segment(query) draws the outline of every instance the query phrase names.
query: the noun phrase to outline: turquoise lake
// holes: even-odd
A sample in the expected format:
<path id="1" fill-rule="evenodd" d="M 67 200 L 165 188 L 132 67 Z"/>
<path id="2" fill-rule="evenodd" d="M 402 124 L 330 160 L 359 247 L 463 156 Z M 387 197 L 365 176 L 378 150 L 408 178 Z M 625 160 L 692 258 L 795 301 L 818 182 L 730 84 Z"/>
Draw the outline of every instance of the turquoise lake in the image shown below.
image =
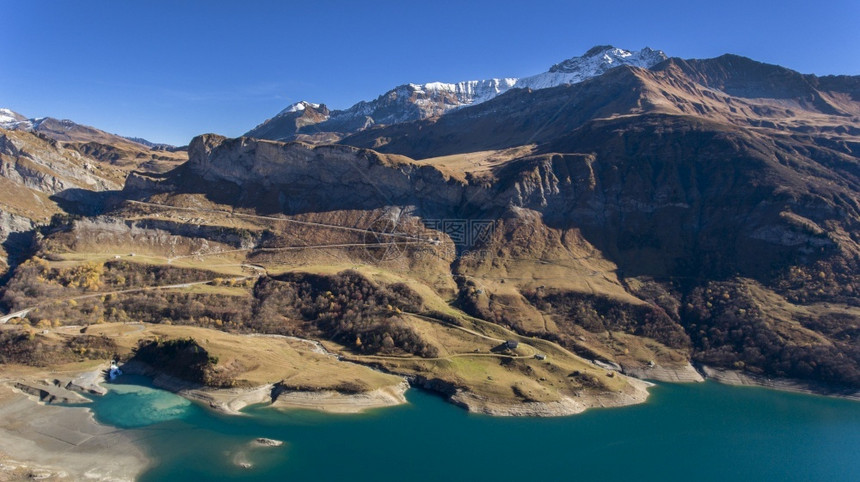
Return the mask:
<path id="1" fill-rule="evenodd" d="M 358 415 L 334 415 L 305 411 L 278 411 L 259 406 L 246 410 L 247 416 L 221 416 L 165 391 L 150 388 L 144 378 L 123 377 L 124 383 L 110 385 L 111 393 L 94 401 L 94 410 L 99 421 L 131 430 L 157 463 L 140 479 L 146 481 L 230 480 L 349 480 L 366 481 L 512 480 L 636 480 L 641 481 L 696 480 L 860 481 L 860 402 L 742 387 L 730 387 L 711 382 L 685 385 L 663 384 L 653 388 L 648 403 L 631 407 L 593 410 L 575 416 L 559 418 L 499 418 L 469 414 L 433 395 L 415 390 L 408 391 L 409 404 Z M 261 436 L 285 441 L 283 447 L 257 447 L 251 442 Z"/>

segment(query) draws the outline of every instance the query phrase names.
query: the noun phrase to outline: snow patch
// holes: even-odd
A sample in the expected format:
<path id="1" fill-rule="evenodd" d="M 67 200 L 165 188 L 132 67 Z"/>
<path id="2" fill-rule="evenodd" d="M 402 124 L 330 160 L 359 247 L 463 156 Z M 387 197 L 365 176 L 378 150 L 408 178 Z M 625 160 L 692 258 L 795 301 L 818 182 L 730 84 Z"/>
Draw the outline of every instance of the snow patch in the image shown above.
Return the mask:
<path id="1" fill-rule="evenodd" d="M 351 118 L 362 116 L 373 116 L 382 98 L 401 100 L 410 102 L 423 108 L 435 106 L 437 115 L 452 110 L 485 102 L 513 88 L 529 88 L 534 90 L 578 83 L 600 75 L 611 69 L 624 65 L 628 65 L 647 69 L 668 58 L 663 52 L 646 47 L 638 51 L 630 51 L 610 46 L 592 48 L 585 55 L 569 59 L 552 66 L 548 72 L 522 78 L 498 78 L 466 81 L 454 83 L 432 82 L 421 84 L 410 83 L 393 89 L 375 101 L 358 103 L 348 109 L 337 113 L 332 117 Z"/>
<path id="2" fill-rule="evenodd" d="M 304 111 L 309 106 L 315 109 L 319 108 L 321 104 L 312 103 L 304 101 L 300 101 L 293 104 L 282 110 L 278 115 L 289 113 L 298 112 Z"/>
<path id="3" fill-rule="evenodd" d="M 28 120 L 24 116 L 7 108 L 0 108 L 0 127 L 9 128 L 13 128 L 11 124 L 16 124 Z"/>
<path id="4" fill-rule="evenodd" d="M 646 47 L 638 51 L 630 51 L 610 46 L 599 46 L 591 49 L 582 56 L 571 58 L 552 66 L 547 72 L 523 78 L 506 77 L 450 83 L 434 81 L 422 84 L 410 83 L 396 87 L 372 101 L 361 101 L 347 109 L 332 112 L 329 118 L 350 124 L 359 121 L 374 124 L 391 124 L 439 115 L 457 109 L 486 102 L 514 88 L 544 89 L 558 86 L 578 83 L 601 75 L 611 69 L 624 65 L 648 69 L 668 58 L 663 52 Z M 303 111 L 309 106 L 317 108 L 321 105 L 300 101 L 279 112 L 278 116 Z"/>

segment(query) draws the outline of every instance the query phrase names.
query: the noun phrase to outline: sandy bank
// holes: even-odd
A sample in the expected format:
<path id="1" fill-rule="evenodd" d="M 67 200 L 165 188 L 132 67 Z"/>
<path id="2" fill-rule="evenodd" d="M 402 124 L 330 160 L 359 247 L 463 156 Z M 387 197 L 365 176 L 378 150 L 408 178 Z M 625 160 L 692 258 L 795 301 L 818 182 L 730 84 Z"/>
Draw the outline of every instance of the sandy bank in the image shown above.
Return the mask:
<path id="1" fill-rule="evenodd" d="M 703 382 L 704 378 L 689 362 L 683 365 L 669 366 L 658 365 L 652 366 L 622 366 L 623 373 L 629 376 L 645 380 L 652 380 L 661 382 L 678 383 L 688 383 Z"/>
<path id="2" fill-rule="evenodd" d="M 150 462 L 145 453 L 134 443 L 139 433 L 132 430 L 119 430 L 96 422 L 90 409 L 85 407 L 53 406 L 40 402 L 37 395 L 31 395 L 14 387 L 7 381 L 0 385 L 0 480 L 20 480 L 30 478 L 45 480 L 81 480 L 112 481 L 133 480 L 147 468 Z M 27 380 L 28 386 L 34 382 Z"/>
<path id="3" fill-rule="evenodd" d="M 274 383 L 250 388 L 233 388 L 225 389 L 205 387 L 159 373 L 144 364 L 132 363 L 123 366 L 127 373 L 139 374 L 152 377 L 153 385 L 175 393 L 190 400 L 201 403 L 218 412 L 231 415 L 241 415 L 240 411 L 249 405 L 258 404 L 268 404 L 273 407 L 282 409 L 297 408 L 316 410 L 332 413 L 359 413 L 368 409 L 388 407 L 406 403 L 405 392 L 410 386 L 404 379 L 400 383 L 361 393 L 343 393 L 332 390 L 303 391 L 279 390 Z"/>
<path id="4" fill-rule="evenodd" d="M 364 393 L 347 394 L 329 390 L 317 391 L 283 391 L 277 394 L 271 406 L 279 408 L 297 408 L 317 410 L 332 413 L 358 413 L 370 409 L 394 406 L 406 403 L 405 393 L 410 385 L 404 380 L 401 384 L 384 387 Z"/>
<path id="5" fill-rule="evenodd" d="M 484 398 L 467 391 L 459 390 L 449 398 L 452 402 L 465 408 L 470 412 L 496 416 L 528 416 L 549 417 L 566 416 L 578 414 L 590 408 L 604 407 L 618 407 L 643 403 L 647 400 L 649 394 L 647 389 L 654 385 L 644 381 L 630 378 L 628 386 L 624 391 L 616 393 L 593 393 L 584 391 L 573 396 L 562 396 L 558 401 L 544 402 L 532 402 L 502 403 Z"/>

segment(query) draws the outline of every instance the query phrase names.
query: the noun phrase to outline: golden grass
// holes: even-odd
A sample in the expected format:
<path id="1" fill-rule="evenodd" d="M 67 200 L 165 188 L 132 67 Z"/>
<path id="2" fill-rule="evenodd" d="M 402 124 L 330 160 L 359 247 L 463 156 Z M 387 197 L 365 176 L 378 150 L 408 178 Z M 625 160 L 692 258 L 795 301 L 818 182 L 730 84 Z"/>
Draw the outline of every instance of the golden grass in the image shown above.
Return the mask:
<path id="1" fill-rule="evenodd" d="M 434 266 L 385 265 L 381 266 L 353 262 L 349 260 L 330 262 L 321 254 L 311 253 L 304 264 L 277 262 L 263 263 L 270 275 L 297 272 L 333 274 L 349 269 L 355 270 L 379 284 L 405 283 L 423 298 L 426 310 L 435 310 L 460 319 L 463 330 L 441 321 L 403 314 L 404 321 L 425 340 L 439 349 L 439 358 L 433 360 L 384 357 L 362 357 L 351 354 L 346 348 L 326 341 L 325 347 L 360 363 L 379 364 L 392 373 L 438 378 L 500 402 L 551 401 L 586 390 L 623 390 L 628 382 L 622 377 L 608 377 L 607 372 L 552 342 L 521 336 L 499 325 L 469 317 L 450 305 L 457 287 L 445 263 L 444 271 Z M 281 381 L 297 386 L 332 388 L 345 383 L 356 384 L 372 389 L 397 383 L 400 379 L 354 363 L 339 362 L 333 357 L 314 352 L 309 343 L 277 337 L 235 335 L 205 328 L 163 325 L 92 325 L 87 332 L 111 336 L 128 352 L 143 338 L 193 338 L 219 360 L 219 367 L 241 367 L 235 378 L 238 382 L 259 385 Z M 518 301 L 512 309 L 531 329 L 553 331 L 552 319 L 540 313 L 521 297 L 519 290 L 543 285 L 588 292 L 599 291 L 629 298 L 612 273 L 614 266 L 600 257 L 584 260 L 560 259 L 571 255 L 571 251 L 555 250 L 557 262 L 547 263 L 540 260 L 507 260 L 505 265 L 485 264 L 468 273 L 478 286 Z M 145 264 L 166 265 L 169 259 L 155 246 L 140 246 L 132 243 L 64 255 L 57 264 L 72 264 L 95 261 L 108 261 L 119 255 L 123 261 Z M 249 252 L 234 252 L 211 256 L 173 258 L 170 264 L 177 267 L 207 269 L 226 276 L 248 274 L 241 266 Z M 249 288 L 201 285 L 187 288 L 195 293 L 249 296 Z M 490 351 L 508 338 L 520 341 L 515 360 Z M 548 356 L 544 361 L 532 358 L 537 352 Z M 573 372 L 592 379 L 587 384 Z M 180 200 L 191 205 L 198 200 L 189 198 Z M 219 214 L 219 222 L 229 219 Z"/>
<path id="2" fill-rule="evenodd" d="M 121 249 L 106 247 L 105 252 L 76 252 L 59 254 L 55 255 L 59 260 L 49 262 L 52 267 L 58 267 L 67 268 L 79 264 L 93 262 L 123 261 L 142 265 L 173 266 L 179 268 L 188 268 L 206 270 L 221 274 L 233 276 L 239 276 L 248 274 L 248 268 L 243 268 L 242 264 L 243 258 L 233 253 L 201 257 L 171 258 L 151 254 L 134 250 L 139 248 L 139 245 L 128 249 Z"/>
<path id="3" fill-rule="evenodd" d="M 528 145 L 500 150 L 491 150 L 435 157 L 414 161 L 418 165 L 432 165 L 446 175 L 465 182 L 467 172 L 477 175 L 489 175 L 491 169 L 512 160 L 531 155 L 535 149 L 536 145 Z"/>
<path id="4" fill-rule="evenodd" d="M 37 222 L 47 223 L 52 215 L 62 212 L 55 202 L 51 201 L 47 194 L 27 188 L 6 178 L 0 177 L 0 205 L 4 210 L 17 215 L 29 218 Z"/>
<path id="5" fill-rule="evenodd" d="M 197 294 L 207 294 L 240 297 L 252 297 L 251 288 L 247 287 L 236 287 L 225 285 L 221 285 L 217 286 L 209 284 L 204 284 L 200 285 L 194 285 L 183 289 L 185 292 Z"/>
<path id="6" fill-rule="evenodd" d="M 329 355 L 315 352 L 310 343 L 284 337 L 239 335 L 206 328 L 168 325 L 131 324 L 113 324 L 90 325 L 86 334 L 109 336 L 128 354 L 141 339 L 166 339 L 193 338 L 213 356 L 218 356 L 220 366 L 239 366 L 243 367 L 234 378 L 238 381 L 257 386 L 284 381 L 292 385 L 326 388 L 334 388 L 345 383 L 356 383 L 370 390 L 399 383 L 402 379 L 357 364 L 341 362 Z"/>

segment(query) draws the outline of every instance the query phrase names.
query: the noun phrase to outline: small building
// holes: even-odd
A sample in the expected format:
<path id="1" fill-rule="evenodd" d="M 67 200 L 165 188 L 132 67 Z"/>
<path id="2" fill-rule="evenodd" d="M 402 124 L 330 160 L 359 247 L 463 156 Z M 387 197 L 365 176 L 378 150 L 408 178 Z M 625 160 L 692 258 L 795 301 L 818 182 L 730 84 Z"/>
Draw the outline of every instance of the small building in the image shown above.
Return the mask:
<path id="1" fill-rule="evenodd" d="M 110 380 L 114 380 L 117 376 L 122 375 L 122 372 L 117 363 L 115 360 L 112 360 L 110 366 L 108 374 Z"/>
<path id="2" fill-rule="evenodd" d="M 515 340 L 507 340 L 505 343 L 506 348 L 511 349 L 513 349 L 512 350 L 517 348 L 519 344 L 519 342 Z"/>
<path id="3" fill-rule="evenodd" d="M 534 355 L 534 358 L 541 361 L 546 360 L 546 355 L 544 354 L 538 353 Z"/>

